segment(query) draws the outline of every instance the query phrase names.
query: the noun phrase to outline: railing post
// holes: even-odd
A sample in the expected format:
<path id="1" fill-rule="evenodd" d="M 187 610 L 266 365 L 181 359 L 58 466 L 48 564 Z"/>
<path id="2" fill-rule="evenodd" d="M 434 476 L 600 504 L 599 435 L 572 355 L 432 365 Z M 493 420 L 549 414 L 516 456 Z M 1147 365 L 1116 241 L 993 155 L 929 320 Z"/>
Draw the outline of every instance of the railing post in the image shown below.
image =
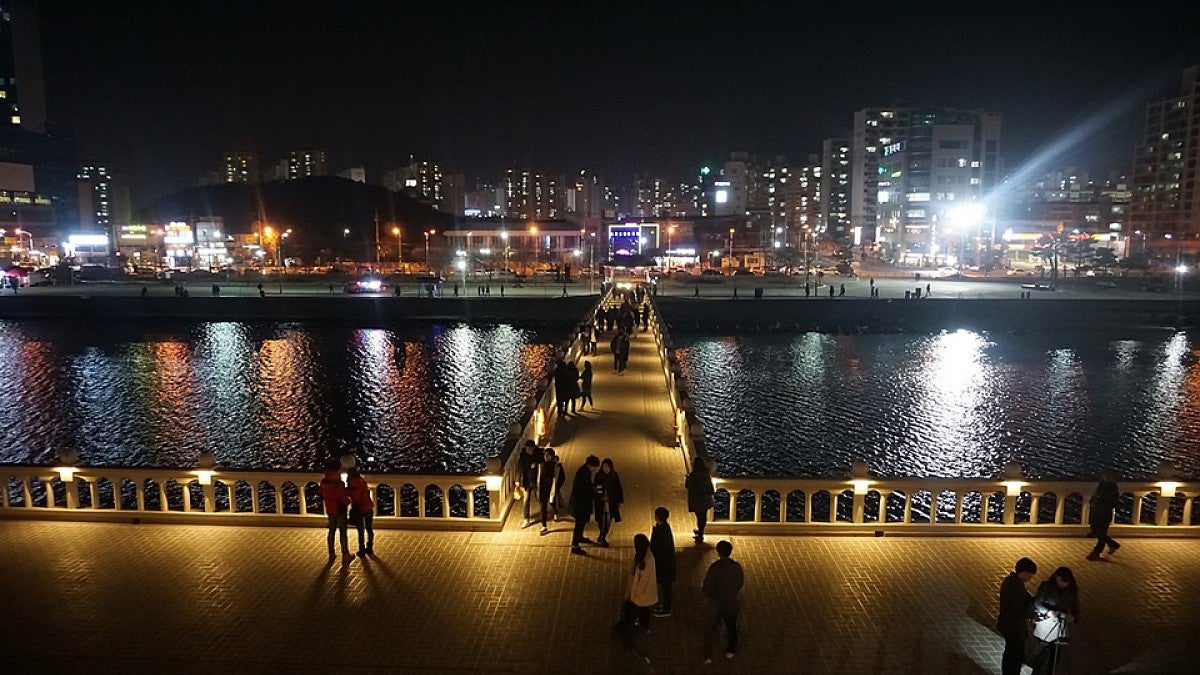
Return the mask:
<path id="1" fill-rule="evenodd" d="M 66 498 L 66 504 L 67 508 L 73 510 L 79 508 L 78 491 L 79 487 L 78 483 L 78 479 L 73 476 L 68 480 L 64 480 L 63 483 L 65 488 Z"/>
<path id="2" fill-rule="evenodd" d="M 852 522 L 858 524 L 864 523 L 864 508 L 865 496 L 870 485 L 869 470 L 868 464 L 864 460 L 860 459 L 853 462 L 851 469 L 852 501 Z M 831 522 L 836 521 L 836 497 L 831 507 Z"/>
<path id="3" fill-rule="evenodd" d="M 754 523 L 761 523 L 762 521 L 761 513 L 762 509 L 762 503 L 763 491 L 759 490 L 755 492 L 754 517 Z"/>
<path id="4" fill-rule="evenodd" d="M 73 450 L 63 450 L 58 453 L 57 457 L 59 465 L 55 470 L 59 475 L 64 487 L 67 508 L 72 510 L 78 508 L 78 487 L 75 477 L 78 461 L 78 453 Z M 54 506 L 51 498 L 49 506 Z"/>
<path id="5" fill-rule="evenodd" d="M 881 487 L 878 487 L 876 490 L 880 496 L 879 509 L 877 516 L 877 522 L 882 523 L 887 522 L 887 503 L 893 490 Z"/>
<path id="6" fill-rule="evenodd" d="M 1014 460 L 1008 463 L 1005 469 L 1002 483 L 1005 489 L 1005 494 L 1003 514 L 1003 524 L 1008 525 L 1014 525 L 1016 512 L 1017 501 L 1023 484 L 1021 465 Z"/>
<path id="7" fill-rule="evenodd" d="M 1161 526 L 1165 526 L 1169 524 L 1169 512 L 1171 501 L 1171 497 L 1163 491 L 1159 493 L 1156 504 L 1155 525 Z"/>
<path id="8" fill-rule="evenodd" d="M 1030 518 L 1030 524 L 1038 524 L 1039 520 L 1038 515 L 1041 495 L 1037 494 L 1031 493 Z"/>
<path id="9" fill-rule="evenodd" d="M 1138 525 L 1142 524 L 1142 510 L 1144 498 L 1150 493 L 1145 491 L 1133 493 L 1133 510 L 1131 516 L 1131 524 Z"/>
<path id="10" fill-rule="evenodd" d="M 251 512 L 257 515 L 260 511 L 260 502 L 259 481 L 253 479 L 250 484 L 252 500 L 252 507 Z"/>

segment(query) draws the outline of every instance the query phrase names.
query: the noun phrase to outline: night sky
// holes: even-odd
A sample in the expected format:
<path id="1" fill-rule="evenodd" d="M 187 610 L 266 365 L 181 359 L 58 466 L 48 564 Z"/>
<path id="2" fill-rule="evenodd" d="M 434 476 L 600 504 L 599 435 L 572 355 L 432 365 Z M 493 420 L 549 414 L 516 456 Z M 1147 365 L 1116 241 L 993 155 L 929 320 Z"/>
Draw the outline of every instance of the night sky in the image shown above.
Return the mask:
<path id="1" fill-rule="evenodd" d="M 1177 82 L 1182 66 L 1200 61 L 1200 2 L 1096 3 L 1007 2 L 903 3 L 746 2 L 684 3 L 355 2 L 351 3 L 189 2 L 40 2 L 49 119 L 74 129 L 84 160 L 108 164 L 130 180 L 135 205 L 195 182 L 227 149 L 254 149 L 268 162 L 299 143 L 326 148 L 334 171 L 362 163 L 371 179 L 413 154 L 434 156 L 468 174 L 490 180 L 512 162 L 563 171 L 593 167 L 618 182 L 643 169 L 687 176 L 701 163 L 722 161 L 732 149 L 802 158 L 825 138 L 849 132 L 856 108 L 903 103 L 981 107 L 1004 114 L 1003 153 L 1011 169 L 1077 121 L 1108 105 L 1118 108 L 1114 121 L 1061 160 L 1099 170 L 1127 166 L 1145 100 Z"/>

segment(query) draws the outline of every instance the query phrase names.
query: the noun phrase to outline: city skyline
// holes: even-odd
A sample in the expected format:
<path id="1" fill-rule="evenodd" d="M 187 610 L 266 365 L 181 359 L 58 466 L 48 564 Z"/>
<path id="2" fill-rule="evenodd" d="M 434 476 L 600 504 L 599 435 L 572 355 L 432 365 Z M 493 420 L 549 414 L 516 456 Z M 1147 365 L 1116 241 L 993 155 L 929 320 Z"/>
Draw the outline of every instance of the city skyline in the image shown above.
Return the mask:
<path id="1" fill-rule="evenodd" d="M 525 7 L 357 5 L 354 12 L 205 3 L 156 7 L 139 16 L 111 7 L 44 5 L 41 10 L 48 118 L 75 131 L 82 161 L 103 163 L 127 176 L 138 204 L 192 184 L 218 168 L 222 153 L 251 149 L 268 162 L 300 146 L 327 150 L 331 172 L 362 164 L 373 182 L 413 154 L 438 158 L 468 175 L 494 180 L 507 165 L 539 166 L 562 172 L 584 167 L 620 179 L 646 169 L 683 176 L 736 150 L 802 159 L 826 139 L 848 135 L 857 110 L 872 106 L 942 104 L 1004 115 L 1003 161 L 1010 172 L 1075 122 L 1108 106 L 1111 120 L 1051 162 L 1055 167 L 1077 165 L 1096 173 L 1130 166 L 1145 103 L 1177 79 L 1179 69 L 1200 59 L 1186 38 L 1198 24 L 1196 11 L 1181 3 L 1120 11 L 1102 6 L 1083 11 L 1031 5 L 983 8 L 920 4 L 890 16 L 871 6 L 784 8 L 753 12 L 705 4 L 677 8 L 614 6 L 588 12 L 567 7 L 545 17 Z M 141 33 L 144 21 L 159 28 Z"/>

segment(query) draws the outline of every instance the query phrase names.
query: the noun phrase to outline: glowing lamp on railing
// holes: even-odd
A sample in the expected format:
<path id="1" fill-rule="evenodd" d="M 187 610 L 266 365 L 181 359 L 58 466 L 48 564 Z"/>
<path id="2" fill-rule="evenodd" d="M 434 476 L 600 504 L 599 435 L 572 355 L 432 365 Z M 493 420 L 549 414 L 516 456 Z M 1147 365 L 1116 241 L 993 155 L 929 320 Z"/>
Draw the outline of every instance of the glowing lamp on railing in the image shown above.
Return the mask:
<path id="1" fill-rule="evenodd" d="M 1158 467 L 1157 473 L 1160 479 L 1156 484 L 1161 490 L 1162 497 L 1173 497 L 1182 483 L 1178 480 L 1178 475 L 1176 467 L 1169 462 L 1161 462 Z"/>
<path id="2" fill-rule="evenodd" d="M 210 485 L 216 472 L 215 470 L 216 462 L 214 453 L 206 451 L 200 454 L 197 461 L 197 469 L 192 471 L 201 485 Z"/>
<path id="3" fill-rule="evenodd" d="M 70 482 L 78 469 L 75 465 L 78 461 L 78 453 L 73 450 L 63 450 L 58 453 L 58 459 L 59 465 L 54 470 L 63 482 Z"/>
<path id="4" fill-rule="evenodd" d="M 854 495 L 862 495 L 866 493 L 872 482 L 869 476 L 869 469 L 868 465 L 865 461 L 860 459 L 852 463 L 850 484 L 853 486 Z"/>
<path id="5" fill-rule="evenodd" d="M 503 483 L 503 476 L 493 474 L 483 475 L 483 478 L 486 488 L 490 492 L 499 492 Z"/>
<path id="6" fill-rule="evenodd" d="M 1022 487 L 1027 483 L 1023 480 L 1021 464 L 1015 460 L 1008 462 L 1005 469 L 1002 483 L 1005 487 L 1006 492 L 1006 496 L 1013 497 L 1019 495 Z"/>

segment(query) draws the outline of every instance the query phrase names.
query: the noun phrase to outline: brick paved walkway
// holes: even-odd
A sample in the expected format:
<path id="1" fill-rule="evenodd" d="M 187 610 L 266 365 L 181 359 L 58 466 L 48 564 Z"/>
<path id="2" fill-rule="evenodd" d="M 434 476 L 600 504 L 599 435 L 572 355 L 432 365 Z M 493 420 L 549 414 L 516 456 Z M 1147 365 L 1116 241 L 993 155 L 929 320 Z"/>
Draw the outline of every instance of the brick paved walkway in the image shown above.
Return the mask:
<path id="1" fill-rule="evenodd" d="M 1131 540 L 1110 563 L 1086 563 L 1084 540 L 956 538 L 731 537 L 748 576 L 742 624 L 743 646 L 737 658 L 702 668 L 699 639 L 703 603 L 698 590 L 705 568 L 716 557 L 710 545 L 692 546 L 681 481 L 682 461 L 673 446 L 662 378 L 646 335 L 634 340 L 630 373 L 616 378 L 604 353 L 595 359 L 597 412 L 584 412 L 559 427 L 555 441 L 572 471 L 588 452 L 614 458 L 627 491 L 626 521 L 614 527 L 612 550 L 590 549 L 587 559 L 568 555 L 569 527 L 562 523 L 547 537 L 515 526 L 517 511 L 503 533 L 379 532 L 376 560 L 356 561 L 349 568 L 325 567 L 324 530 L 308 529 L 0 521 L 0 596 L 9 628 L 0 634 L 0 672 L 310 673 L 475 672 L 644 672 L 610 634 L 631 559 L 631 534 L 648 530 L 650 509 L 661 502 L 673 510 L 680 559 L 675 617 L 655 621 L 643 646 L 658 673 L 996 673 L 1001 640 L 992 632 L 998 583 L 1017 556 L 1030 554 L 1043 568 L 1039 580 L 1060 563 L 1074 567 L 1081 585 L 1084 617 L 1069 652 L 1071 673 L 1189 673 L 1200 669 L 1200 653 L 1190 641 L 1200 630 L 1200 541 Z"/>

